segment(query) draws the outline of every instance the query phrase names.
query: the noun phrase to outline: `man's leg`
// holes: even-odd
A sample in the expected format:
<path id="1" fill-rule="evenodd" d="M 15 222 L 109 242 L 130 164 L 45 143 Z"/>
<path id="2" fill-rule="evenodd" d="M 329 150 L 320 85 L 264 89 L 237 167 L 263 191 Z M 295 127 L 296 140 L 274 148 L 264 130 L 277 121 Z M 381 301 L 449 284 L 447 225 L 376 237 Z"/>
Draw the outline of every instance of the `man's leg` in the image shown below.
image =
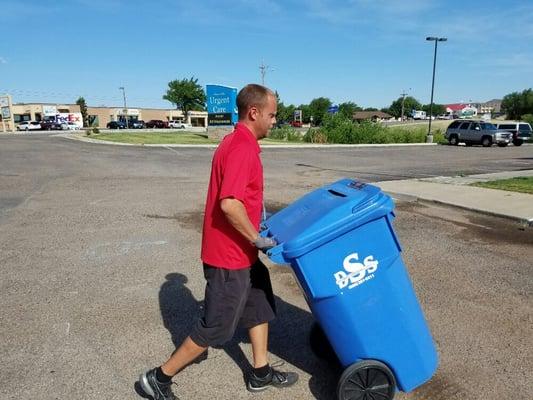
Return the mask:
<path id="1" fill-rule="evenodd" d="M 268 356 L 267 352 L 268 344 L 268 323 L 263 323 L 249 329 L 249 335 L 252 347 L 253 359 L 254 368 L 258 368 L 263 367 L 268 364 Z"/>
<path id="2" fill-rule="evenodd" d="M 188 336 L 181 345 L 161 367 L 163 373 L 168 376 L 174 376 L 185 367 L 192 362 L 198 357 L 205 351 L 207 350 L 207 347 L 203 347 L 198 345 Z"/>
<path id="3" fill-rule="evenodd" d="M 150 370 L 140 376 L 139 382 L 143 390 L 155 400 L 175 400 L 176 398 L 171 389 L 171 378 L 194 360 L 208 348 L 197 345 L 189 336 L 181 345 L 161 367 Z"/>
<path id="4" fill-rule="evenodd" d="M 289 387 L 295 383 L 298 379 L 298 375 L 293 372 L 283 372 L 273 369 L 268 362 L 268 332 L 269 326 L 268 321 L 272 320 L 275 316 L 275 303 L 268 271 L 259 259 L 251 270 L 251 282 L 252 286 L 243 315 L 243 325 L 249 327 L 249 334 L 252 347 L 254 368 L 249 375 L 247 381 L 247 389 L 252 392 L 256 392 L 264 390 L 272 386 L 279 388 Z"/>

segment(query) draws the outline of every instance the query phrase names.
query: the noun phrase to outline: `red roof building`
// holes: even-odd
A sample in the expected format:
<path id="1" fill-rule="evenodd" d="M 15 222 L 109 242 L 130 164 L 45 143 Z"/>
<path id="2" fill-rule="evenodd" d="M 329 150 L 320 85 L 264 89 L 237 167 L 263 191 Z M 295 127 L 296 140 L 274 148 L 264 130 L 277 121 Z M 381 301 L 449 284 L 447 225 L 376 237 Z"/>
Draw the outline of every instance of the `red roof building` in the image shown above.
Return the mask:
<path id="1" fill-rule="evenodd" d="M 451 104 L 445 105 L 447 113 L 448 112 L 457 112 L 463 110 L 466 106 L 467 108 L 467 104 L 457 103 L 453 104 Z"/>

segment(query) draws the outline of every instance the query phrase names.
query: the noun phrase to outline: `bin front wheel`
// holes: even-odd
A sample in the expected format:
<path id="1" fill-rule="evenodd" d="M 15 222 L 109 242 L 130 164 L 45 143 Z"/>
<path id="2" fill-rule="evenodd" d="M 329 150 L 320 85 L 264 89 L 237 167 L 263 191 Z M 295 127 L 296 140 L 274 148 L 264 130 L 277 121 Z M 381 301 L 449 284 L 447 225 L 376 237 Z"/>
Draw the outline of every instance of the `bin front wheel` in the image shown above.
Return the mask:
<path id="1" fill-rule="evenodd" d="M 394 376 L 390 369 L 384 364 L 378 361 L 372 360 L 364 360 L 351 365 L 344 371 L 339 380 L 337 388 L 337 400 L 370 400 L 374 399 L 387 400 L 391 400 L 394 398 L 396 385 Z"/>

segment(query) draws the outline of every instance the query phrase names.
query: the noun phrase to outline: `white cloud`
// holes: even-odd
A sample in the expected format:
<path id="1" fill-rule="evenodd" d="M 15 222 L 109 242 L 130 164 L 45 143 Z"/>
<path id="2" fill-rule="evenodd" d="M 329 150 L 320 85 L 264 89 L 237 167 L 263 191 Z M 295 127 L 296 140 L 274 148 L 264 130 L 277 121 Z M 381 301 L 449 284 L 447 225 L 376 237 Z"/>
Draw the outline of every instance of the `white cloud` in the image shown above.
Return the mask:
<path id="1" fill-rule="evenodd" d="M 5 57 L 0 57 L 0 64 L 7 64 L 7 59 L 3 58 Z"/>

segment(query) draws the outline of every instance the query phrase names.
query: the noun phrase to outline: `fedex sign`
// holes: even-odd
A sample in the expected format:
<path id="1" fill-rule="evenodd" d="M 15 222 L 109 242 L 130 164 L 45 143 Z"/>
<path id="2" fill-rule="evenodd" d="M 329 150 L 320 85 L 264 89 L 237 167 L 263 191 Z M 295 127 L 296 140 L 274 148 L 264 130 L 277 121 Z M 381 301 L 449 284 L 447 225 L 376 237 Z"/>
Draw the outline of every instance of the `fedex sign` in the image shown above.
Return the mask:
<path id="1" fill-rule="evenodd" d="M 70 122 L 74 123 L 81 128 L 83 128 L 83 119 L 81 113 L 77 112 L 73 112 L 75 113 L 59 113 L 55 115 L 55 118 L 56 122 L 62 123 L 66 123 Z"/>

